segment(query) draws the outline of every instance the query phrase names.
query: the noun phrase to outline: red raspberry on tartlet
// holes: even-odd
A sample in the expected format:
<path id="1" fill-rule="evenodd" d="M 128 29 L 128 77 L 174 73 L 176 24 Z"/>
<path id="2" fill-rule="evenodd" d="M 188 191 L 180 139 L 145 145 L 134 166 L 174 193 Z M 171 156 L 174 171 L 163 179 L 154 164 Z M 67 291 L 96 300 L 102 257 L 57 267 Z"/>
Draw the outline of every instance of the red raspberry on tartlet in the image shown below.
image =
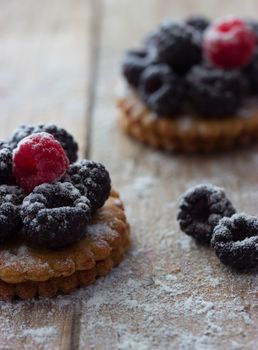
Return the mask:
<path id="1" fill-rule="evenodd" d="M 13 172 L 17 182 L 26 192 L 32 191 L 34 187 L 43 183 L 50 183 L 59 180 L 64 174 L 69 166 L 69 161 L 65 152 L 60 143 L 50 134 L 43 132 L 37 134 L 33 134 L 20 141 L 17 147 L 13 152 Z"/>
<path id="2" fill-rule="evenodd" d="M 220 20 L 209 26 L 204 35 L 203 46 L 205 56 L 212 64 L 221 68 L 230 69 L 243 67 L 250 63 L 253 57 L 256 45 L 256 37 L 252 28 L 241 19 L 236 17 L 229 17 Z"/>

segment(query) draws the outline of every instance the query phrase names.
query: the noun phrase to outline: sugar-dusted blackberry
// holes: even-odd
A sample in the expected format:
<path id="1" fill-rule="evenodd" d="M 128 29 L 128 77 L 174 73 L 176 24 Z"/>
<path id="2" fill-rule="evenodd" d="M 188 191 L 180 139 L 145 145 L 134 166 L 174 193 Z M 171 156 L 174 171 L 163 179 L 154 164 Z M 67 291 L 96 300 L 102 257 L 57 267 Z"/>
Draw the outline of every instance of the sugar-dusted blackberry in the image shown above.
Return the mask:
<path id="1" fill-rule="evenodd" d="M 221 218 L 231 216 L 236 212 L 230 201 L 228 199 L 223 189 L 210 184 L 201 184 L 191 188 L 184 193 L 181 198 L 177 219 L 179 222 L 180 227 L 183 232 L 191 236 L 201 243 L 210 243 L 213 230 Z"/>
<path id="2" fill-rule="evenodd" d="M 100 163 L 85 159 L 72 164 L 71 164 L 66 174 L 63 179 L 63 181 L 67 181 L 72 183 L 79 191 L 89 199 L 92 212 L 96 211 L 98 208 L 102 207 L 105 202 L 108 198 L 110 194 L 111 188 L 111 180 L 108 172 L 104 166 Z"/>
<path id="3" fill-rule="evenodd" d="M 212 237 L 211 244 L 222 263 L 238 269 L 247 269 L 258 266 L 258 218 L 242 213 L 233 215 L 231 218 L 225 218 L 221 219 L 215 228 Z"/>
<path id="4" fill-rule="evenodd" d="M 122 65 L 122 72 L 128 83 L 132 86 L 137 88 L 139 83 L 140 77 L 144 69 L 151 63 L 151 59 L 150 55 L 147 50 L 143 49 L 139 49 L 137 50 L 130 50 L 126 52 L 123 58 Z"/>
<path id="5" fill-rule="evenodd" d="M 205 31 L 206 28 L 210 25 L 210 21 L 207 17 L 199 15 L 194 15 L 190 16 L 185 19 L 185 23 L 198 30 L 201 32 Z"/>
<path id="6" fill-rule="evenodd" d="M 142 99 L 148 107 L 159 115 L 173 116 L 173 114 L 177 113 L 182 105 L 182 103 L 186 93 L 185 84 L 183 78 L 177 76 L 171 69 L 168 65 L 164 64 L 155 64 L 157 65 L 152 65 L 145 69 L 142 75 L 140 80 L 139 91 Z"/>
<path id="7" fill-rule="evenodd" d="M 43 184 L 36 187 L 28 196 L 24 198 L 21 209 L 21 216 L 23 224 L 23 228 L 22 233 L 24 237 L 29 243 L 52 249 L 59 249 L 71 245 L 85 236 L 86 232 L 86 228 L 90 221 L 91 217 L 91 212 L 88 199 L 84 196 L 70 183 L 64 183 L 58 182 L 53 184 Z"/>
<path id="8" fill-rule="evenodd" d="M 256 48 L 255 52 L 254 57 L 250 65 L 248 65 L 244 71 L 248 80 L 249 80 L 251 91 L 253 94 L 257 94 L 258 92 L 258 48 Z"/>
<path id="9" fill-rule="evenodd" d="M 7 240 L 12 239 L 20 230 L 22 225 L 20 215 L 20 207 L 22 202 L 25 195 L 21 188 L 17 186 L 0 185 L 0 244 Z"/>
<path id="10" fill-rule="evenodd" d="M 64 129 L 53 124 L 39 124 L 35 125 L 22 125 L 15 130 L 10 140 L 10 145 L 13 149 L 17 147 L 18 143 L 24 138 L 34 133 L 46 132 L 54 136 L 55 139 L 61 144 L 67 155 L 71 163 L 76 161 L 78 157 L 77 155 L 78 151 L 78 144 L 70 133 Z"/>
<path id="11" fill-rule="evenodd" d="M 0 184 L 10 184 L 14 183 L 14 178 L 12 174 L 12 150 L 8 144 L 2 141 L 0 141 Z"/>
<path id="12" fill-rule="evenodd" d="M 176 73 L 183 74 L 189 70 L 193 65 L 199 63 L 202 57 L 202 36 L 200 32 L 194 28 L 184 23 L 172 21 L 165 21 L 160 26 L 157 31 L 147 38 L 146 44 L 151 52 L 153 52 L 155 59 L 159 62 L 165 63 L 171 66 L 171 67 Z"/>
<path id="13" fill-rule="evenodd" d="M 217 118 L 233 114 L 241 106 L 243 99 L 247 94 L 249 87 L 248 82 L 244 74 L 239 70 L 225 70 L 199 65 L 194 67 L 193 67 L 187 75 L 186 79 L 188 86 L 189 97 L 195 109 L 204 116 L 209 116 Z"/>

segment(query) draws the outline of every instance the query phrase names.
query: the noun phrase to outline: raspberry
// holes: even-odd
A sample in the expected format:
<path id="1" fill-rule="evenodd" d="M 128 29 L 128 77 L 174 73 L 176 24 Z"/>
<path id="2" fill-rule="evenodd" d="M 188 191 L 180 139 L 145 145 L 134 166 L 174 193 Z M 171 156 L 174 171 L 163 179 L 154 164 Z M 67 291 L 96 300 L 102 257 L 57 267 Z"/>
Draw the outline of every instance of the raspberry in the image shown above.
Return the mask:
<path id="1" fill-rule="evenodd" d="M 246 78 L 242 72 L 237 70 L 223 70 L 215 68 L 202 66 L 196 66 L 191 69 L 186 78 L 188 89 L 189 97 L 193 105 L 198 112 L 203 115 L 209 117 L 209 116 L 219 118 L 219 117 L 228 116 L 232 114 L 241 106 L 242 102 L 248 91 L 248 83 Z"/>
<path id="2" fill-rule="evenodd" d="M 140 77 L 143 71 L 151 61 L 147 51 L 142 49 L 143 50 L 131 50 L 126 52 L 123 59 L 122 66 L 122 72 L 127 81 L 131 86 L 136 87 L 137 87 L 139 83 Z"/>
<path id="3" fill-rule="evenodd" d="M 180 227 L 183 232 L 191 236 L 201 243 L 210 243 L 213 230 L 221 218 L 232 216 L 235 212 L 235 210 L 231 203 L 227 198 L 223 189 L 209 184 L 202 184 L 191 188 L 182 195 L 177 219 L 179 222 Z"/>
<path id="4" fill-rule="evenodd" d="M 258 218 L 241 213 L 233 215 L 231 218 L 223 218 L 214 229 L 211 244 L 222 263 L 237 269 L 247 269 L 258 265 Z"/>
<path id="5" fill-rule="evenodd" d="M 9 145 L 1 141 L 0 142 L 0 184 L 10 184 L 14 183 L 14 178 L 12 172 L 12 150 L 9 146 Z"/>
<path id="6" fill-rule="evenodd" d="M 190 16 L 185 19 L 185 23 L 200 31 L 200 32 L 204 32 L 204 31 L 210 24 L 210 20 L 207 18 L 203 16 L 197 15 L 192 15 L 194 16 Z"/>
<path id="7" fill-rule="evenodd" d="M 7 240 L 12 239 L 20 230 L 22 225 L 20 215 L 20 206 L 22 202 L 25 195 L 21 188 L 17 186 L 0 185 L 0 244 Z"/>
<path id="8" fill-rule="evenodd" d="M 62 183 L 58 182 L 53 184 L 43 184 L 36 187 L 24 200 L 21 209 L 21 216 L 23 224 L 23 229 L 22 233 L 24 237 L 29 243 L 52 249 L 59 249 L 71 245 L 85 236 L 87 226 L 90 221 L 91 217 L 88 199 L 80 194 L 80 192 L 70 183 Z"/>
<path id="9" fill-rule="evenodd" d="M 111 182 L 110 177 L 108 172 L 102 164 L 93 161 L 87 160 L 82 160 L 70 165 L 70 166 L 62 181 L 66 181 L 70 182 L 84 195 L 89 199 L 92 212 L 96 211 L 98 208 L 102 207 L 105 202 L 108 198 L 110 193 L 111 187 Z"/>
<path id="10" fill-rule="evenodd" d="M 182 104 L 183 99 L 186 93 L 185 86 L 183 79 L 175 75 L 169 66 L 164 64 L 156 64 L 148 67 L 143 73 L 140 81 L 139 92 L 143 100 L 149 108 L 155 112 L 159 115 L 166 115 L 171 116 L 178 112 Z"/>
<path id="11" fill-rule="evenodd" d="M 77 160 L 78 144 L 74 141 L 73 136 L 64 129 L 57 126 L 53 124 L 39 124 L 37 125 L 22 125 L 14 131 L 10 141 L 10 145 L 12 149 L 16 148 L 19 142 L 24 138 L 32 134 L 46 132 L 54 136 L 55 139 L 60 142 L 68 157 L 71 163 Z"/>
<path id="12" fill-rule="evenodd" d="M 13 172 L 17 182 L 23 187 L 25 191 L 29 192 L 36 186 L 45 182 L 54 182 L 61 178 L 64 174 L 69 165 L 69 161 L 60 143 L 50 134 L 44 132 L 37 134 L 33 134 L 25 138 L 19 143 L 17 148 L 13 151 Z"/>
<path id="13" fill-rule="evenodd" d="M 166 21 L 161 24 L 158 30 L 148 37 L 146 44 L 158 62 L 167 63 L 173 70 L 173 71 L 179 74 L 183 74 L 189 70 L 193 65 L 199 63 L 202 57 L 202 52 L 201 45 L 202 37 L 199 31 L 190 26 L 180 22 Z"/>
<path id="14" fill-rule="evenodd" d="M 203 46 L 205 54 L 209 61 L 216 66 L 223 68 L 237 68 L 245 66 L 250 63 L 253 57 L 256 44 L 256 39 L 255 34 L 251 27 L 243 22 L 240 18 L 229 18 L 227 19 L 223 19 L 215 23 L 208 28 L 204 35 L 204 39 Z"/>

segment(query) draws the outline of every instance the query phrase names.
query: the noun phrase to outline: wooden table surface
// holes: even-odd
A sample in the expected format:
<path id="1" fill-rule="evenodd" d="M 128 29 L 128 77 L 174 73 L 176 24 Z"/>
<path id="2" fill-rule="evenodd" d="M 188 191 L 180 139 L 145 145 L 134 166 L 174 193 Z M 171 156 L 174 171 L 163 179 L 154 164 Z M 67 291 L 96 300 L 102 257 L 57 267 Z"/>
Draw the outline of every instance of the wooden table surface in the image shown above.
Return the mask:
<path id="1" fill-rule="evenodd" d="M 237 349 L 257 349 L 258 337 L 258 276 L 254 274 L 237 274 L 222 266 L 212 250 L 196 246 L 192 240 L 180 232 L 176 220 L 178 195 L 191 185 L 203 182 L 211 182 L 225 188 L 229 196 L 239 210 L 257 215 L 258 193 L 258 152 L 257 148 L 208 157 L 166 155 L 141 146 L 121 134 L 116 123 L 115 93 L 119 74 L 119 60 L 124 49 L 137 45 L 143 36 L 164 17 L 182 17 L 193 12 L 204 13 L 213 17 L 227 14 L 258 15 L 258 0 L 140 0 L 8 0 L 0 0 L 0 106 L 1 120 L 0 137 L 7 137 L 14 127 L 21 123 L 54 122 L 70 130 L 80 142 L 80 155 L 104 162 L 111 174 L 114 185 L 119 189 L 124 200 L 131 225 L 132 248 L 125 261 L 106 278 L 98 280 L 95 285 L 76 291 L 70 296 L 61 296 L 56 299 L 25 302 L 0 303 L 0 349 L 65 349 Z"/>

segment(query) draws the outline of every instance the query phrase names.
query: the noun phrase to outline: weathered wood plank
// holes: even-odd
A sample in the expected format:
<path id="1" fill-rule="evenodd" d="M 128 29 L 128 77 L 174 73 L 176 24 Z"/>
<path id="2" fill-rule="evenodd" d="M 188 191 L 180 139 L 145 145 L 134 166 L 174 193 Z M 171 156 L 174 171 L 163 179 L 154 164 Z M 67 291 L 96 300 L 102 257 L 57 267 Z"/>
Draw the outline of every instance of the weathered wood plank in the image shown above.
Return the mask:
<path id="1" fill-rule="evenodd" d="M 85 149 L 86 117 L 88 82 L 90 74 L 89 65 L 91 50 L 85 50 L 91 43 L 91 32 L 92 14 L 90 10 L 92 1 L 78 0 L 74 1 L 68 0 L 42 1 L 34 1 L 26 0 L 22 2 L 12 0 L 9 2 L 1 1 L 0 66 L 0 108 L 1 124 L 0 137 L 6 137 L 19 123 L 55 122 L 62 125 L 72 132 L 80 143 L 81 149 Z"/>
<path id="2" fill-rule="evenodd" d="M 114 185 L 119 188 L 125 201 L 129 219 L 132 225 L 132 250 L 125 262 L 109 276 L 88 289 L 82 307 L 80 348 L 107 349 L 257 349 L 257 299 L 258 283 L 257 276 L 236 274 L 223 267 L 217 259 L 212 250 L 196 246 L 191 239 L 180 232 L 176 220 L 178 195 L 193 183 L 210 182 L 224 187 L 238 209 L 257 215 L 258 188 L 257 183 L 258 173 L 257 150 L 253 149 L 209 157 L 167 155 L 156 152 L 138 144 L 121 134 L 116 125 L 116 111 L 114 101 L 116 80 L 118 76 L 120 56 L 125 48 L 138 45 L 139 40 L 163 18 L 168 16 L 181 17 L 192 12 L 199 12 L 214 16 L 235 13 L 246 15 L 257 13 L 257 1 L 246 1 L 244 5 L 242 1 L 194 0 L 169 1 L 151 0 L 136 1 L 126 0 L 103 0 L 103 13 L 99 67 L 95 108 L 92 129 L 91 158 L 103 161 L 110 170 Z"/>
<path id="3" fill-rule="evenodd" d="M 84 153 L 87 144 L 86 135 L 87 120 L 86 115 L 90 85 L 89 84 L 92 37 L 92 30 L 94 15 L 92 11 L 93 0 L 53 0 L 41 1 L 29 0 L 19 1 L 0 1 L 0 120 L 0 137 L 6 138 L 17 125 L 24 123 L 53 122 L 61 125 L 71 131 L 77 139 L 80 145 L 81 153 Z M 0 349 L 76 349 L 79 336 L 77 322 L 78 307 L 76 303 L 58 299 L 51 301 L 0 303 Z"/>

